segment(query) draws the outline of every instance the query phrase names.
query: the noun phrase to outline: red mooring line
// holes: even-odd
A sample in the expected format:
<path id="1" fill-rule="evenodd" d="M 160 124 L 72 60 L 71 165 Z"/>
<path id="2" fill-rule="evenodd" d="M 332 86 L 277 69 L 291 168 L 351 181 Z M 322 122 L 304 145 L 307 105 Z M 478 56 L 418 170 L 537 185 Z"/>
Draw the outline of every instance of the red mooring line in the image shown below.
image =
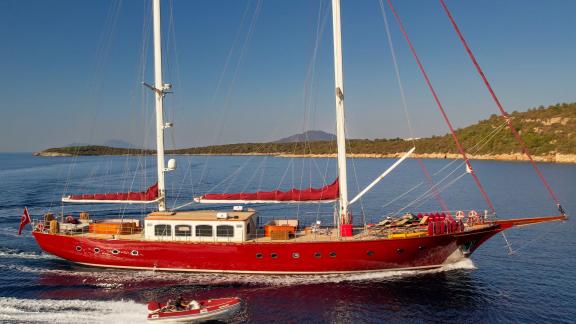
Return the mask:
<path id="1" fill-rule="evenodd" d="M 561 209 L 559 200 L 552 189 L 539 168 L 533 159 L 524 141 L 512 124 L 509 115 L 504 109 L 500 101 L 496 95 L 492 87 L 479 64 L 453 17 L 444 0 L 439 0 L 460 40 L 477 70 L 499 110 L 502 116 L 505 120 L 508 127 L 515 137 L 521 146 L 523 153 L 525 153 L 538 176 L 548 191 L 551 197 L 559 208 Z"/>
<path id="2" fill-rule="evenodd" d="M 387 0 L 388 5 L 393 13 L 401 31 L 408 44 L 411 51 L 418 65 L 420 70 L 424 77 L 429 89 L 430 90 L 439 109 L 450 131 L 459 151 L 463 157 L 470 173 L 488 205 L 492 213 L 495 213 L 495 209 L 493 204 L 483 187 L 472 166 L 466 154 L 444 109 L 429 78 L 405 29 L 400 18 L 390 0 Z"/>

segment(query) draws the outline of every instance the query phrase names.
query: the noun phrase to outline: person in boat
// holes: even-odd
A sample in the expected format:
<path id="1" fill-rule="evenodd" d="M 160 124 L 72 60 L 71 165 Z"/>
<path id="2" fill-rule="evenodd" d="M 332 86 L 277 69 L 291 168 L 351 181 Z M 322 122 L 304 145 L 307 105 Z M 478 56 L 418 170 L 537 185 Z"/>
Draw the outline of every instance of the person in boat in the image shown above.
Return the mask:
<path id="1" fill-rule="evenodd" d="M 163 308 L 167 311 L 179 311 L 192 309 L 196 309 L 200 308 L 199 304 L 194 299 L 193 301 L 189 303 L 185 303 L 181 295 L 176 298 L 177 299 L 171 300 L 173 299 L 168 299 L 166 306 Z M 192 307 L 198 307 L 196 308 L 190 308 L 191 306 L 192 304 Z"/>
<path id="2" fill-rule="evenodd" d="M 67 215 L 65 219 L 65 223 L 72 224 L 80 224 L 78 223 L 80 222 L 71 215 Z"/>
<path id="3" fill-rule="evenodd" d="M 200 304 L 195 300 L 193 300 L 188 303 L 187 308 L 189 310 L 193 310 L 200 309 Z"/>
<path id="4" fill-rule="evenodd" d="M 178 296 L 174 302 L 174 307 L 175 305 L 176 310 L 182 310 L 186 309 L 187 305 L 183 303 L 185 302 L 184 301 L 181 295 L 179 296 Z"/>
<path id="5" fill-rule="evenodd" d="M 174 309 L 176 308 L 175 303 L 175 301 L 171 299 L 168 299 L 167 303 L 166 304 L 163 308 L 162 310 L 165 311 L 169 310 Z"/>
<path id="6" fill-rule="evenodd" d="M 186 305 L 183 304 L 183 298 L 180 296 L 174 300 L 172 299 L 168 299 L 168 300 L 165 307 L 166 310 L 172 310 L 172 311 L 176 310 L 176 311 L 185 309 Z"/>

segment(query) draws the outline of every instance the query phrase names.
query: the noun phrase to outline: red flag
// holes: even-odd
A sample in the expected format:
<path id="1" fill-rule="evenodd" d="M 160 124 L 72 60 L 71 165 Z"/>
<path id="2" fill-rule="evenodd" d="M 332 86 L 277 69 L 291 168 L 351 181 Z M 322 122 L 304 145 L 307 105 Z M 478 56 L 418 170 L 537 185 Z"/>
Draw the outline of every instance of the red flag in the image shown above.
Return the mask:
<path id="1" fill-rule="evenodd" d="M 21 220 L 19 228 L 18 235 L 21 235 L 21 233 L 26 224 L 32 223 L 31 222 L 31 220 L 26 206 L 24 209 L 24 212 L 21 217 Z"/>

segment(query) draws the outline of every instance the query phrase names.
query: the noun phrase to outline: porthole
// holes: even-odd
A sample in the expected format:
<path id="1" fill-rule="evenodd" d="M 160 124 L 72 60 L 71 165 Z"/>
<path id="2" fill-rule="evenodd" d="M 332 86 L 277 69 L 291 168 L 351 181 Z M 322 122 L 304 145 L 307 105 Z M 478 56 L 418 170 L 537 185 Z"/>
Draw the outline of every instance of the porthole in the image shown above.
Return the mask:
<path id="1" fill-rule="evenodd" d="M 294 252 L 293 254 L 292 252 L 292 257 L 296 259 L 300 257 L 300 254 L 296 252 Z"/>
<path id="2" fill-rule="evenodd" d="M 277 258 L 278 257 L 277 253 L 272 253 L 270 254 L 271 258 Z"/>
<path id="3" fill-rule="evenodd" d="M 83 249 L 79 246 L 76 246 L 75 249 L 78 253 L 79 252 Z"/>
<path id="4" fill-rule="evenodd" d="M 138 254 L 140 253 L 136 250 L 132 250 L 131 253 L 131 255 L 136 256 L 140 255 Z"/>
<path id="5" fill-rule="evenodd" d="M 261 259 L 263 258 L 263 254 L 261 253 L 256 253 L 256 258 Z"/>
<path id="6" fill-rule="evenodd" d="M 420 250 L 424 250 L 427 248 L 424 246 L 419 246 L 418 249 Z"/>
<path id="7" fill-rule="evenodd" d="M 329 255 L 331 257 L 336 257 L 336 252 L 330 252 Z"/>
<path id="8" fill-rule="evenodd" d="M 314 255 L 314 257 L 319 258 L 321 257 L 321 253 L 319 252 L 315 252 Z"/>
<path id="9" fill-rule="evenodd" d="M 111 251 L 111 253 L 116 255 L 120 253 L 118 250 L 115 249 Z"/>
<path id="10" fill-rule="evenodd" d="M 399 254 L 404 252 L 404 249 L 402 248 L 397 248 L 396 250 L 397 254 L 398 252 Z"/>
<path id="11" fill-rule="evenodd" d="M 99 253 L 100 251 L 100 249 L 98 248 L 94 248 L 93 252 L 94 250 L 94 253 Z"/>
<path id="12" fill-rule="evenodd" d="M 374 252 L 372 251 L 367 251 L 367 255 L 369 256 L 373 256 L 374 254 Z"/>

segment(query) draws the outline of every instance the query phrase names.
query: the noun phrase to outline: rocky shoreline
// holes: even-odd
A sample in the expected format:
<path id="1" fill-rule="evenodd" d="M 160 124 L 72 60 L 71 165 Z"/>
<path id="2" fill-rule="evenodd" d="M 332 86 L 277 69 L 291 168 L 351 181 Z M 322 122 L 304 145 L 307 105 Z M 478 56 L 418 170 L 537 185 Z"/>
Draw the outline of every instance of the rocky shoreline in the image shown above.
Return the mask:
<path id="1" fill-rule="evenodd" d="M 48 157 L 70 157 L 73 155 L 68 153 L 51 152 L 39 151 L 41 152 L 36 152 L 32 153 L 33 156 Z"/>
<path id="2" fill-rule="evenodd" d="M 468 155 L 469 159 L 474 160 L 484 160 L 507 161 L 530 161 L 526 155 L 519 153 L 510 154 L 480 154 L 476 155 L 472 154 Z M 564 163 L 576 163 L 576 154 L 549 154 L 542 156 L 532 156 L 533 160 L 539 162 Z M 453 153 L 421 153 L 417 154 L 412 154 L 410 158 L 435 159 L 460 159 L 462 158 L 461 154 Z M 360 158 L 399 158 L 405 154 L 403 151 L 399 153 L 383 154 L 348 154 L 347 157 Z M 282 157 L 315 157 L 319 158 L 326 157 L 335 157 L 335 154 L 317 155 L 280 154 L 278 156 Z"/>
<path id="3" fill-rule="evenodd" d="M 275 153 L 231 153 L 227 154 L 174 154 L 178 155 L 217 156 L 270 156 L 286 158 L 333 158 L 337 154 L 297 154 Z M 476 155 L 472 154 L 468 155 L 470 159 L 475 160 L 515 161 L 529 161 L 526 155 L 519 153 L 511 153 L 509 154 L 480 154 Z M 576 154 L 562 154 L 557 153 L 538 156 L 533 156 L 534 161 L 540 162 L 561 163 L 576 163 Z M 435 159 L 461 159 L 461 155 L 456 153 L 419 153 L 417 154 L 412 154 L 410 158 Z M 380 154 L 347 154 L 348 157 L 355 158 L 398 158 L 403 156 L 404 152 L 396 152 L 398 153 Z M 41 151 L 33 153 L 34 156 L 47 157 L 70 157 L 74 155 L 67 153 Z"/>

